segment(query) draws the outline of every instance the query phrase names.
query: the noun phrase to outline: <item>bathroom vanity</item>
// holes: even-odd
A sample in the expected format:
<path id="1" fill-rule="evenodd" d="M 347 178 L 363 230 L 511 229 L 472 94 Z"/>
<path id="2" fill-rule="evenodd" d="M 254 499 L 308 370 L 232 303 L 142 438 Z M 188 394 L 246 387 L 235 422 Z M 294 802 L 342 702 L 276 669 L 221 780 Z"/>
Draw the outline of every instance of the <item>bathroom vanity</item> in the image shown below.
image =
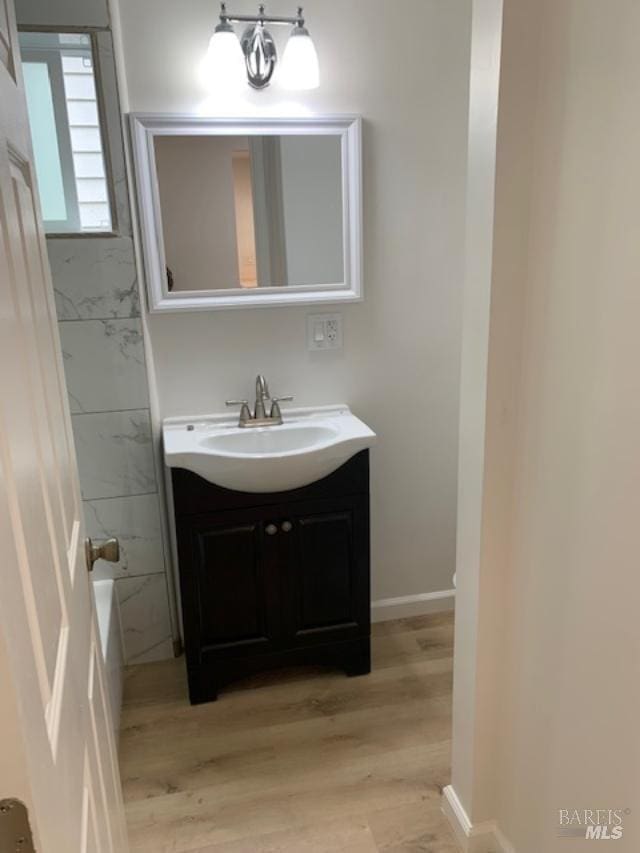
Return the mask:
<path id="1" fill-rule="evenodd" d="M 190 689 L 193 702 L 214 698 L 220 684 L 267 667 L 306 663 L 338 664 L 354 675 L 369 669 L 369 563 L 368 450 L 376 436 L 343 405 L 305 412 L 279 408 L 290 397 L 271 398 L 264 382 L 252 413 L 246 400 L 228 401 L 240 407 L 238 417 L 210 416 L 165 421 L 163 433 L 165 461 L 172 470 L 175 528 Z M 362 301 L 362 119 L 357 115 L 226 117 L 142 113 L 129 116 L 149 311 L 153 313 L 347 303 Z"/>
<path id="2" fill-rule="evenodd" d="M 165 423 L 165 459 L 172 468 L 173 502 L 190 698 L 194 704 L 215 699 L 219 688 L 228 682 L 264 670 L 293 665 L 316 664 L 340 667 L 350 676 L 370 672 L 369 448 L 376 436 L 345 407 L 334 407 L 312 413 L 292 414 L 282 426 L 245 431 L 223 417 L 190 423 L 178 418 Z M 247 483 L 247 472 L 258 470 L 263 483 L 293 484 L 328 468 L 334 469 L 312 482 L 271 491 L 244 491 L 211 482 L 218 476 L 226 483 Z M 298 445 L 295 450 L 286 450 L 289 441 Z M 314 458 L 315 469 L 304 465 Z M 273 471 L 260 467 L 271 462 Z"/>
<path id="3" fill-rule="evenodd" d="M 280 410 L 287 397 L 271 398 L 265 384 L 257 390 L 253 413 L 245 399 L 228 403 L 239 406 L 238 417 L 210 416 L 166 421 L 163 430 L 165 460 L 172 472 L 175 526 L 190 693 L 194 703 L 214 698 L 220 684 L 268 667 L 307 663 L 340 665 L 351 674 L 369 671 L 369 563 L 368 450 L 376 436 L 343 405 L 311 411 Z M 362 301 L 362 122 L 358 115 L 331 115 L 231 118 L 146 113 L 129 115 L 149 310 L 153 313 L 349 303 Z"/>

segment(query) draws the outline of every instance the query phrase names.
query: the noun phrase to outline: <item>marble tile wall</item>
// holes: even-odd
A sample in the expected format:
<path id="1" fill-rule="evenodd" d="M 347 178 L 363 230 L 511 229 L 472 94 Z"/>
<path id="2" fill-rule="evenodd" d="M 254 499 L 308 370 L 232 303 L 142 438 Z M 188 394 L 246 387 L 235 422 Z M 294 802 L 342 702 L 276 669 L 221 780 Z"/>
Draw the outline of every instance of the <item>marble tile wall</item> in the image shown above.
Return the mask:
<path id="1" fill-rule="evenodd" d="M 102 320 L 64 321 L 59 323 L 65 369 L 72 413 L 78 414 L 107 411 L 123 411 L 148 406 L 148 393 L 143 341 L 139 318 Z"/>
<path id="2" fill-rule="evenodd" d="M 116 566 L 99 561 L 94 570 L 96 578 L 115 577 L 119 600 L 126 657 L 129 664 L 171 657 L 173 644 L 160 516 L 160 508 L 149 409 L 149 393 L 131 238 L 88 238 L 48 239 L 48 251 L 52 269 L 64 361 L 88 535 L 98 541 L 116 535 L 121 543 L 121 560 Z"/>
<path id="3" fill-rule="evenodd" d="M 104 108 L 106 153 L 110 166 L 114 207 L 114 237 L 49 238 L 48 245 L 88 535 L 97 540 L 118 536 L 122 556 L 117 566 L 98 560 L 94 570 L 96 578 L 114 577 L 119 598 L 126 659 L 130 664 L 172 657 L 173 642 L 166 557 L 163 551 L 161 512 L 150 419 L 148 382 L 127 188 L 119 104 L 110 32 L 97 32 L 98 85 Z"/>
<path id="4" fill-rule="evenodd" d="M 65 321 L 95 319 L 139 318 L 140 312 L 135 262 L 131 237 L 114 236 L 100 239 L 87 237 L 49 240 L 49 256 L 52 272 L 58 320 Z"/>

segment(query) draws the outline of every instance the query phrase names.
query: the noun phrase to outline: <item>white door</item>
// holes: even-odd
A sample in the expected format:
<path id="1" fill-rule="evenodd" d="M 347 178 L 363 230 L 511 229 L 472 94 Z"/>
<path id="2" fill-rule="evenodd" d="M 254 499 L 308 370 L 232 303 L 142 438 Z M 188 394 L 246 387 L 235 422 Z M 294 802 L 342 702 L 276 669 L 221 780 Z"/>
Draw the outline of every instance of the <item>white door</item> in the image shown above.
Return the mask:
<path id="1" fill-rule="evenodd" d="M 0 0 L 0 799 L 18 798 L 27 804 L 39 853 L 78 853 L 82 851 L 124 853 L 127 849 L 119 778 L 103 669 L 84 554 L 84 530 L 77 473 L 48 262 L 34 183 L 34 173 L 12 0 Z"/>

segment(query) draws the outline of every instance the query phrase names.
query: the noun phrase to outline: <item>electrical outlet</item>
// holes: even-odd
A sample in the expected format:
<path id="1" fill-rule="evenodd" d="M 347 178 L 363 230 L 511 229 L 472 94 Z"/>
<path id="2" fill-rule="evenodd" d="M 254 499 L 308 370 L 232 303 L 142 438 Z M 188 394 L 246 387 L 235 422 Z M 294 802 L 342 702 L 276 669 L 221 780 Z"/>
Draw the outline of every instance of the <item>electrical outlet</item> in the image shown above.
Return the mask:
<path id="1" fill-rule="evenodd" d="M 337 318 L 333 317 L 334 318 L 328 318 L 325 322 L 325 327 L 326 337 L 329 347 L 335 347 L 339 337 L 339 329 L 340 323 Z"/>
<path id="2" fill-rule="evenodd" d="M 307 316 L 307 337 L 308 349 L 311 351 L 316 351 L 341 349 L 343 336 L 342 331 L 342 314 L 311 314 Z"/>

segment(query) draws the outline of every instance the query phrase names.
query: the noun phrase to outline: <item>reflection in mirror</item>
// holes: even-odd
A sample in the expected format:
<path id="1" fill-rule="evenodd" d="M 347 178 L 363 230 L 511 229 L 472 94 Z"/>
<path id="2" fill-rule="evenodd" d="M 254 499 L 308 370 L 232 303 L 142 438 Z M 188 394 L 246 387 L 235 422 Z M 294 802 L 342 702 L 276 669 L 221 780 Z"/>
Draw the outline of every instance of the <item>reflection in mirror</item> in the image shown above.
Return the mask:
<path id="1" fill-rule="evenodd" d="M 345 280 L 343 234 L 342 159 L 340 135 L 267 135 L 261 136 L 161 135 L 153 136 L 166 265 L 167 289 L 172 292 L 339 284 Z"/>

